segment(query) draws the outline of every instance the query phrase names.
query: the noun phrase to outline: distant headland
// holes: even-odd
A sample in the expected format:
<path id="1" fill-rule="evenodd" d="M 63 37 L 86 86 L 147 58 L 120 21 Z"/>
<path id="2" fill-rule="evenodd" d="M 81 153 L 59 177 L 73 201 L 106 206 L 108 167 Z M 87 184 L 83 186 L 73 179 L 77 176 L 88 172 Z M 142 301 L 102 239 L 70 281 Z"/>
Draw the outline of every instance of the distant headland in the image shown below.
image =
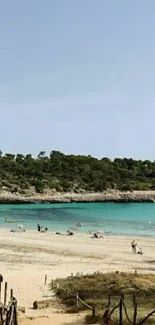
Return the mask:
<path id="1" fill-rule="evenodd" d="M 53 151 L 48 155 L 42 150 L 35 159 L 30 153 L 26 155 L 20 154 L 15 155 L 10 153 L 4 154 L 0 150 L 0 203 L 32 203 L 55 202 L 155 202 L 155 162 L 148 160 L 143 161 L 130 158 L 115 158 L 114 160 L 104 157 L 100 159 L 91 156 L 75 155 L 66 155 L 58 151 Z"/>

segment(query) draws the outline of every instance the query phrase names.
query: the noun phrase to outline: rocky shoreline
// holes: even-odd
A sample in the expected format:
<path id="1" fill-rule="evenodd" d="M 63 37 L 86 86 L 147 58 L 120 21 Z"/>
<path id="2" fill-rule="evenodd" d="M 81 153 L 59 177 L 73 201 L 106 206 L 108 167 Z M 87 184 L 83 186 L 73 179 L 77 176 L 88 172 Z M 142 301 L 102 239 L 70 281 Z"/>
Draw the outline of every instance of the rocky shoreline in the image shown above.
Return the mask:
<path id="1" fill-rule="evenodd" d="M 90 193 L 86 192 L 80 193 L 66 193 L 50 192 L 42 194 L 32 193 L 34 194 L 22 194 L 16 193 L 0 192 L 0 204 L 31 204 L 52 203 L 68 203 L 75 202 L 79 203 L 98 202 L 113 202 L 117 203 L 146 202 L 155 203 L 155 191 L 134 191 L 130 192 L 130 191 L 123 192 L 115 190 L 107 190 L 107 191 L 96 193 Z"/>

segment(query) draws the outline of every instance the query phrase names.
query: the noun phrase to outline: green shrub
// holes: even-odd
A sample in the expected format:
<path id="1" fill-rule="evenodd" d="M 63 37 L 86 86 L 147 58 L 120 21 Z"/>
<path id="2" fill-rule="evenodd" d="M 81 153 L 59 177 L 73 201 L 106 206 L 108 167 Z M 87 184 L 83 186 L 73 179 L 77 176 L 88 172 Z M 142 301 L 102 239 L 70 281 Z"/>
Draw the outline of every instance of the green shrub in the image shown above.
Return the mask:
<path id="1" fill-rule="evenodd" d="M 76 188 L 76 191 L 83 189 L 87 191 L 102 191 L 108 189 L 120 189 L 124 191 L 132 189 L 133 190 L 146 190 L 150 189 L 150 186 L 155 184 L 155 161 L 153 162 L 147 160 L 143 161 L 130 158 L 122 158 L 124 159 L 117 158 L 113 160 L 106 158 L 98 159 L 90 156 L 74 155 L 66 155 L 58 151 L 52 151 L 49 156 L 46 156 L 45 152 L 41 151 L 37 158 L 33 158 L 31 154 L 24 155 L 20 154 L 14 155 L 12 154 L 0 155 L 0 179 L 5 183 L 2 185 L 7 187 L 18 186 L 23 187 L 22 183 L 26 184 L 27 187 L 34 186 L 37 192 L 42 193 L 45 187 L 55 188 L 59 192 L 63 191 L 67 192 Z"/>

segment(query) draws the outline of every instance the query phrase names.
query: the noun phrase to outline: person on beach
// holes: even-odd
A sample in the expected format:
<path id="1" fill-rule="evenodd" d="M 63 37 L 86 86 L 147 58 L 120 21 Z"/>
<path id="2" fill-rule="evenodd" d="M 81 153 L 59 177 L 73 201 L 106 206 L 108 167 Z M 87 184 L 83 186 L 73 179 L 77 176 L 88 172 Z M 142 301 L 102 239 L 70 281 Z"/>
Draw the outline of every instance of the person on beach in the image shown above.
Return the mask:
<path id="1" fill-rule="evenodd" d="M 19 224 L 18 223 L 17 230 L 20 232 L 25 232 L 25 230 L 23 226 L 24 225 Z"/>
<path id="2" fill-rule="evenodd" d="M 38 231 L 39 233 L 41 231 L 41 227 L 39 222 L 37 225 Z"/>
<path id="3" fill-rule="evenodd" d="M 131 243 L 132 251 L 133 254 L 136 254 L 136 248 L 137 244 L 135 240 L 134 239 Z"/>
<path id="4" fill-rule="evenodd" d="M 143 252 L 141 247 L 137 253 L 138 254 L 143 255 Z"/>

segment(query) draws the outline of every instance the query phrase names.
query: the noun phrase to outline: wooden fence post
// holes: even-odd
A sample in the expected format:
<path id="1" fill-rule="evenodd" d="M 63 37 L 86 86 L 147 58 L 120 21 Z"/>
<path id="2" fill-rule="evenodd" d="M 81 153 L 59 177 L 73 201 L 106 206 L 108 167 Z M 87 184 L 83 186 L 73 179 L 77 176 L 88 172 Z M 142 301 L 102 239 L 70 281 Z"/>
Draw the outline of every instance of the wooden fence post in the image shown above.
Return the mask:
<path id="1" fill-rule="evenodd" d="M 95 307 L 93 305 L 92 312 L 92 316 L 94 319 L 96 315 L 95 311 Z"/>
<path id="2" fill-rule="evenodd" d="M 10 300 L 12 300 L 13 296 L 13 289 L 11 289 L 10 292 Z"/>
<path id="3" fill-rule="evenodd" d="M 47 275 L 45 275 L 45 281 L 44 283 L 46 286 L 47 282 Z"/>
<path id="4" fill-rule="evenodd" d="M 17 300 L 15 303 L 14 316 L 14 325 L 18 325 L 18 321 L 17 308 Z"/>
<path id="5" fill-rule="evenodd" d="M 120 298 L 119 312 L 119 324 L 122 325 L 123 325 L 123 301 L 124 297 L 123 294 Z"/>
<path id="6" fill-rule="evenodd" d="M 136 295 L 134 292 L 133 296 L 133 300 L 134 310 L 133 321 L 133 325 L 136 325 L 137 315 L 137 306 Z"/>
<path id="7" fill-rule="evenodd" d="M 1 273 L 0 276 L 0 304 L 1 302 L 1 297 L 2 291 L 1 293 L 2 287 L 3 277 Z"/>
<path id="8" fill-rule="evenodd" d="M 2 287 L 3 277 L 1 273 L 0 276 L 0 303 L 1 301 L 1 291 Z"/>
<path id="9" fill-rule="evenodd" d="M 1 284 L 1 280 L 0 283 L 0 303 L 1 301 L 1 291 L 2 288 Z"/>
<path id="10" fill-rule="evenodd" d="M 4 295 L 4 307 L 6 305 L 7 301 L 7 282 L 5 282 Z"/>
<path id="11" fill-rule="evenodd" d="M 103 316 L 103 323 L 104 325 L 108 325 L 109 323 L 109 309 L 107 308 L 104 313 Z"/>
<path id="12" fill-rule="evenodd" d="M 3 317 L 3 307 L 1 303 L 0 310 L 0 324 L 3 325 L 4 324 Z"/>
<path id="13" fill-rule="evenodd" d="M 109 296 L 108 299 L 107 312 L 107 317 L 109 314 L 110 307 L 111 301 L 111 296 Z M 109 318 L 107 318 L 107 325 L 109 324 Z"/>

